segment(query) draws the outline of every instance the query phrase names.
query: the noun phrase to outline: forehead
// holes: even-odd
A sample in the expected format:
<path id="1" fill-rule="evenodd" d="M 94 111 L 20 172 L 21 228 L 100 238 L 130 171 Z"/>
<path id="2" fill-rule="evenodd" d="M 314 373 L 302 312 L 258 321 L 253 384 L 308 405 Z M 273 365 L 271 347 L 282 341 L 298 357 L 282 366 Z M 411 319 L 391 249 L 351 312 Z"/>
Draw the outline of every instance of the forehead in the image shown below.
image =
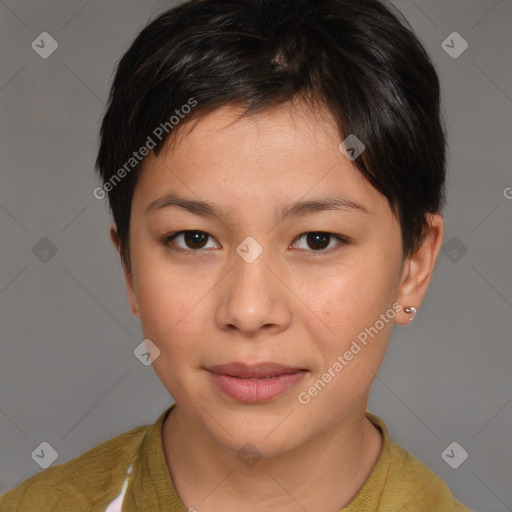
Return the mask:
<path id="1" fill-rule="evenodd" d="M 211 197 L 222 199 L 249 196 L 256 201 L 306 198 L 309 193 L 315 195 L 341 191 L 352 200 L 362 203 L 365 195 L 373 206 L 378 205 L 383 196 L 371 186 L 354 164 L 344 157 L 339 148 L 341 141 L 339 129 L 330 113 L 325 109 L 312 110 L 305 104 L 294 102 L 243 118 L 244 108 L 232 105 L 220 108 L 183 124 L 157 156 L 151 151 L 143 163 L 135 193 L 144 194 L 146 202 L 154 199 L 155 194 L 173 191 L 178 188 L 186 192 L 186 196 Z"/>
<path id="2" fill-rule="evenodd" d="M 243 156 L 244 151 L 258 151 L 262 157 L 265 153 L 265 148 L 272 152 L 273 158 L 279 162 L 280 156 L 292 152 L 298 155 L 308 152 L 312 155 L 326 153 L 338 157 L 337 149 L 341 141 L 338 127 L 334 118 L 327 108 L 320 104 L 314 109 L 303 101 L 296 100 L 256 113 L 243 116 L 245 108 L 238 105 L 228 105 L 199 117 L 189 123 L 185 122 L 175 137 L 170 136 L 170 142 L 165 149 L 176 153 L 194 150 L 202 154 L 206 149 L 229 148 L 231 154 Z M 236 142 L 238 146 L 233 146 L 231 142 Z"/>

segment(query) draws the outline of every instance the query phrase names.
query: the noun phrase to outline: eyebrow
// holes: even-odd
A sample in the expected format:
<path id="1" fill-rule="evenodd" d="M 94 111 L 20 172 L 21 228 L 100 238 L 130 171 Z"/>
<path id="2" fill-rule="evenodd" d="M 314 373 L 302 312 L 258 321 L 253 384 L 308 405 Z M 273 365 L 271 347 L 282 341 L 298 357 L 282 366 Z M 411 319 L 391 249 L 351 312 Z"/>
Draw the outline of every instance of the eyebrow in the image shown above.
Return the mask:
<path id="1" fill-rule="evenodd" d="M 301 201 L 284 206 L 275 212 L 274 217 L 275 221 L 278 222 L 291 217 L 295 218 L 318 212 L 333 210 L 352 211 L 366 213 L 370 213 L 364 206 L 354 201 L 339 197 L 327 197 Z M 203 201 L 183 198 L 173 193 L 170 193 L 157 199 L 148 205 L 145 211 L 146 214 L 172 207 L 176 207 L 181 208 L 191 213 L 202 216 L 215 216 L 222 219 L 226 219 L 228 215 L 226 211 L 216 204 Z"/>

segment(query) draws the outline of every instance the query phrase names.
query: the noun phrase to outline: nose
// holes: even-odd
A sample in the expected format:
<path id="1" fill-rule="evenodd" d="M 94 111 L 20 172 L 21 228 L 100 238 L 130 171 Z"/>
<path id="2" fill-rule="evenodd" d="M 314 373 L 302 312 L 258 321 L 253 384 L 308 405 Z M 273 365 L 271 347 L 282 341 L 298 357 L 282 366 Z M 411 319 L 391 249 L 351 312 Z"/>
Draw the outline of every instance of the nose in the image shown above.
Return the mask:
<path id="1" fill-rule="evenodd" d="M 276 277 L 280 274 L 272 261 L 266 255 L 264 251 L 254 262 L 249 263 L 235 253 L 233 260 L 233 268 L 222 282 L 222 287 L 219 291 L 219 302 L 216 310 L 215 319 L 218 327 L 223 330 L 237 330 L 246 337 L 253 337 L 263 330 L 268 334 L 276 334 L 288 328 L 292 317 L 291 304 L 291 294 L 281 280 Z"/>

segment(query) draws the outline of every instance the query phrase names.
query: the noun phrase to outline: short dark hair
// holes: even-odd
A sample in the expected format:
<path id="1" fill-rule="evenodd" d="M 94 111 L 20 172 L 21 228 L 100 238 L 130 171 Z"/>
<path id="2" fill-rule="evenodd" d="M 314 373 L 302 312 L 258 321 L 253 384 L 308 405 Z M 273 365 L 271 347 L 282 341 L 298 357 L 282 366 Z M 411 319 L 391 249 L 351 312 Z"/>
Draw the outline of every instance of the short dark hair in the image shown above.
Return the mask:
<path id="1" fill-rule="evenodd" d="M 134 151 L 146 145 L 152 136 L 156 155 L 167 140 L 189 121 L 223 106 L 234 104 L 244 107 L 243 116 L 259 113 L 298 98 L 310 105 L 327 107 L 335 119 L 342 140 L 354 133 L 367 148 L 354 162 L 360 172 L 386 197 L 402 231 L 402 249 L 404 260 L 414 253 L 428 232 L 427 213 L 440 213 L 444 206 L 446 136 L 440 109 L 440 87 L 438 77 L 429 56 L 401 13 L 394 7 L 377 0 L 190 0 L 159 15 L 144 28 L 118 63 L 100 133 L 100 143 L 96 165 L 105 187 L 120 240 L 122 262 L 130 265 L 129 228 L 132 198 L 140 166 L 133 158 Z M 181 109 L 193 101 L 196 106 L 184 117 Z M 178 114 L 186 119 L 174 126 L 169 120 Z M 125 164 L 133 162 L 133 173 Z"/>

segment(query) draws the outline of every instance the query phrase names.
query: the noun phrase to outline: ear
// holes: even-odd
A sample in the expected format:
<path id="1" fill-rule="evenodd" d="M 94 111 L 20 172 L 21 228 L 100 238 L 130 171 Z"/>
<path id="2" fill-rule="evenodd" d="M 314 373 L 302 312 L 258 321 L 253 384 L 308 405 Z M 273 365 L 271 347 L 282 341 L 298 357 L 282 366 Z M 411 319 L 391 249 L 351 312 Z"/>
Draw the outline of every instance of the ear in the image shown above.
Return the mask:
<path id="1" fill-rule="evenodd" d="M 135 288 L 134 283 L 133 274 L 131 268 L 127 268 L 121 257 L 121 260 L 124 274 L 125 284 L 131 310 L 134 315 L 139 318 L 138 302 Z M 121 255 L 121 243 L 116 224 L 114 222 L 110 229 L 110 235 L 111 239 L 119 254 Z"/>
<path id="2" fill-rule="evenodd" d="M 413 255 L 405 262 L 402 274 L 402 280 L 396 301 L 404 307 L 397 314 L 395 318 L 395 322 L 402 325 L 408 324 L 415 314 L 409 314 L 404 311 L 406 307 L 414 307 L 418 310 L 427 291 L 442 243 L 444 232 L 444 222 L 441 214 L 429 214 L 427 218 L 430 228 L 423 242 Z"/>

